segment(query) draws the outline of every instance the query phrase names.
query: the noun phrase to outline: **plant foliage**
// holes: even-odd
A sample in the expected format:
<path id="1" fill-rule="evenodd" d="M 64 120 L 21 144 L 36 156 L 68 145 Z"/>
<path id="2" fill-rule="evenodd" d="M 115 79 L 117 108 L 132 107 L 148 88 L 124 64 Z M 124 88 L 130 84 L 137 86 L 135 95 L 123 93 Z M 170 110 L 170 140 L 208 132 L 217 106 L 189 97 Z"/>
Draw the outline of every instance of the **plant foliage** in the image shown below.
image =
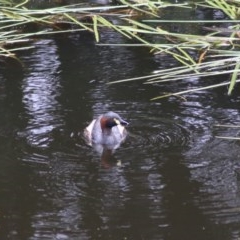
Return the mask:
<path id="1" fill-rule="evenodd" d="M 33 47 L 30 43 L 33 39 L 45 35 L 67 32 L 84 31 L 92 32 L 97 42 L 101 41 L 101 29 L 107 27 L 116 31 L 132 41 L 127 45 L 132 46 L 141 46 L 148 47 L 155 54 L 168 54 L 179 62 L 181 66 L 169 69 L 157 71 L 150 76 L 122 80 L 117 82 L 142 79 L 146 79 L 146 83 L 150 84 L 162 81 L 175 81 L 192 77 L 197 77 L 225 74 L 229 74 L 229 81 L 208 86 L 210 88 L 229 85 L 228 95 L 232 92 L 236 83 L 240 81 L 238 78 L 240 65 L 239 38 L 240 37 L 239 30 L 240 26 L 238 22 L 240 11 L 240 5 L 239 0 L 207 0 L 197 3 L 179 3 L 171 4 L 167 2 L 156 0 L 118 0 L 119 4 L 106 6 L 87 6 L 83 4 L 79 4 L 43 9 L 31 9 L 27 8 L 28 0 L 21 3 L 15 4 L 9 0 L 0 0 L 0 57 L 16 57 L 16 51 L 27 49 Z M 228 19 L 222 22 L 227 22 L 230 26 L 223 28 L 209 28 L 208 34 L 195 34 L 174 32 L 167 29 L 163 23 L 175 21 L 178 24 L 186 24 L 195 22 L 196 24 L 213 23 L 215 21 L 203 20 L 165 20 L 161 19 L 161 12 L 165 9 L 193 9 L 201 7 L 212 9 L 223 12 Z M 174 95 L 186 94 L 187 92 L 201 90 L 202 88 L 183 91 L 176 93 L 171 93 L 153 98 L 154 99 Z M 34 24 L 36 30 L 30 32 L 27 27 L 31 24 Z M 116 45 L 123 46 L 123 44 L 116 43 Z M 111 22 L 114 17 L 117 21 Z"/>

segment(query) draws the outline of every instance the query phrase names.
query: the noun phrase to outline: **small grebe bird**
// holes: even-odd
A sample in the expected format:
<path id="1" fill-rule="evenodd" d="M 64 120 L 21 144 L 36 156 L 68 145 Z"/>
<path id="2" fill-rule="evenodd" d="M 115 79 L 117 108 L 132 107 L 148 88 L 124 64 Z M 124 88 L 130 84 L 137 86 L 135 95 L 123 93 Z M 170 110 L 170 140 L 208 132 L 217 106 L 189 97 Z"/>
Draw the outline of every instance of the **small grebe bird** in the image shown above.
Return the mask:
<path id="1" fill-rule="evenodd" d="M 126 138 L 127 132 L 125 128 L 128 124 L 128 122 L 127 122 L 120 117 L 117 113 L 111 111 L 105 114 L 101 115 L 96 119 L 94 119 L 84 131 L 84 136 L 85 136 L 87 140 L 89 145 L 103 145 L 108 147 L 109 148 L 116 149 L 125 138 Z"/>

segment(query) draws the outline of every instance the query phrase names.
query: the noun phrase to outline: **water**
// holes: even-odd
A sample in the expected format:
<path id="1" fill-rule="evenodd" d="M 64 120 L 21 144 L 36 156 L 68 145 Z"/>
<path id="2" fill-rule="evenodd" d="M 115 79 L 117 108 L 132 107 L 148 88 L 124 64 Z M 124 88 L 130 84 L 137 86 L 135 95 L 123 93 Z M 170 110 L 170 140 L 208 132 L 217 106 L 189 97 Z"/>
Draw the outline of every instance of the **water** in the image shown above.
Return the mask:
<path id="1" fill-rule="evenodd" d="M 96 46 L 91 35 L 84 33 L 39 40 L 33 43 L 34 49 L 21 54 L 22 68 L 17 62 L 9 60 L 1 67 L 0 84 L 0 165 L 0 239 L 65 239 L 204 239 L 219 240 L 240 239 L 239 225 L 240 221 L 239 208 L 240 204 L 239 183 L 237 172 L 239 165 L 239 142 L 219 139 L 215 136 L 238 136 L 240 130 L 215 126 L 219 124 L 239 124 L 239 96 L 227 97 L 225 88 L 205 91 L 188 94 L 185 101 L 179 98 L 170 98 L 159 101 L 148 100 L 162 92 L 186 87 L 201 86 L 204 81 L 216 81 L 216 79 L 190 79 L 177 83 L 152 86 L 136 82 L 108 85 L 110 81 L 147 74 L 174 62 L 165 56 L 154 57 L 145 49 L 135 48 Z M 114 154 L 101 156 L 85 143 L 82 137 L 83 130 L 93 117 L 110 110 L 114 110 L 130 123 L 128 128 L 129 134 L 126 140 Z M 102 35 L 102 42 L 114 40 L 125 41 L 122 37 L 106 30 Z"/>

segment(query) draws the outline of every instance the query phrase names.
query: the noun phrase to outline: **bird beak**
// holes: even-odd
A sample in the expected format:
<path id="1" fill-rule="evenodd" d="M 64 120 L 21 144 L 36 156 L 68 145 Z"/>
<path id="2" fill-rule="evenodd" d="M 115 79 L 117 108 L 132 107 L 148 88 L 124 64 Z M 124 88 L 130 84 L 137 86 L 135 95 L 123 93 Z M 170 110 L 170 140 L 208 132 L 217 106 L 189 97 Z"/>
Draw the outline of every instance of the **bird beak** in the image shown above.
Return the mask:
<path id="1" fill-rule="evenodd" d="M 124 126 L 127 126 L 129 123 L 127 121 L 123 120 L 121 120 L 120 124 Z"/>

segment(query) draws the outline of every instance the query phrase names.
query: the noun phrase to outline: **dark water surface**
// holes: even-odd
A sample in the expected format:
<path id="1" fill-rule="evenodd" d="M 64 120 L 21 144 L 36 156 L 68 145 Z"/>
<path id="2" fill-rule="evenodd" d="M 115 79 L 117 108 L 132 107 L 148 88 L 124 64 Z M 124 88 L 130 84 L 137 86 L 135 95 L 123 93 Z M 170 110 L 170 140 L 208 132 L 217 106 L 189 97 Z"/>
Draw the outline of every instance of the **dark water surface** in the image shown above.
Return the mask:
<path id="1" fill-rule="evenodd" d="M 146 49 L 136 48 L 96 46 L 91 35 L 81 33 L 36 41 L 33 50 L 21 54 L 20 58 L 24 64 L 23 68 L 14 61 L 9 61 L 1 65 L 0 86 L 0 232 L 0 239 L 21 239 L 25 240 L 52 239 L 105 239 L 198 240 L 227 240 L 240 238 L 240 183 L 237 177 L 236 170 L 239 166 L 240 147 L 239 142 L 219 139 L 215 136 L 239 136 L 239 129 L 216 127 L 216 124 L 239 124 L 240 96 L 226 97 L 226 88 L 198 92 L 187 95 L 187 101 L 177 98 L 171 98 L 159 101 L 148 100 L 160 93 L 179 89 L 201 86 L 203 82 L 215 82 L 219 79 L 188 79 L 178 83 L 153 86 L 135 82 L 112 85 L 106 85 L 110 81 L 149 74 L 154 70 L 172 65 L 172 60 L 164 56 L 153 57 Z M 101 157 L 91 147 L 87 146 L 82 138 L 83 129 L 93 117 L 110 110 L 115 111 L 130 122 L 128 139 L 113 155 Z M 120 43 L 122 37 L 108 30 L 102 34 L 102 42 L 117 38 Z"/>

